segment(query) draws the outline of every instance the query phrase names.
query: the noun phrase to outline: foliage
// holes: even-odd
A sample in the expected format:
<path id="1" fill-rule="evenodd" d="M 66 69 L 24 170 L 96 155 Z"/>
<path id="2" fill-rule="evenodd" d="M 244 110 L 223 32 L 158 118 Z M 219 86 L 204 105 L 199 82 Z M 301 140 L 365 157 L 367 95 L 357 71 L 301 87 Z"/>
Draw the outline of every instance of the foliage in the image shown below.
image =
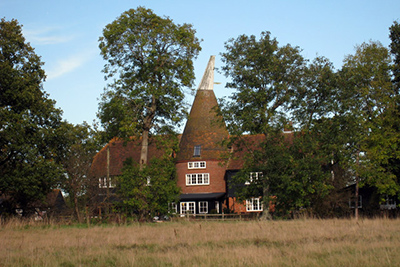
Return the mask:
<path id="1" fill-rule="evenodd" d="M 236 148 L 241 141 L 240 137 L 243 133 L 262 134 L 264 139 L 259 147 L 251 148 L 244 169 L 235 177 L 236 183 L 242 183 L 248 179 L 248 171 L 263 172 L 263 177 L 247 186 L 238 188 L 238 195 L 244 198 L 263 195 L 264 206 L 268 206 L 272 194 L 276 200 L 276 210 L 286 215 L 296 209 L 310 207 L 327 194 L 332 187 L 329 182 L 331 176 L 330 171 L 322 167 L 330 162 L 326 149 L 320 149 L 324 145 L 320 140 L 319 132 L 312 130 L 318 120 L 330 113 L 328 105 L 334 86 L 335 77 L 330 62 L 323 58 L 318 58 L 308 66 L 301 55 L 299 47 L 294 48 L 288 45 L 279 48 L 277 40 L 270 37 L 270 33 L 264 32 L 259 40 L 252 36 L 241 35 L 235 40 L 230 40 L 226 45 L 227 52 L 222 54 L 225 64 L 223 68 L 225 75 L 230 77 L 232 81 L 226 85 L 235 89 L 230 101 L 223 109 L 230 132 L 238 136 L 231 139 Z M 283 128 L 294 129 L 288 122 L 290 113 L 297 124 L 303 126 L 303 130 L 295 134 L 291 133 L 284 137 Z"/>
<path id="2" fill-rule="evenodd" d="M 389 36 L 391 40 L 390 49 L 390 51 L 394 58 L 393 72 L 394 78 L 393 82 L 397 89 L 398 90 L 400 90 L 400 26 L 399 22 L 395 21 L 394 21 L 393 25 L 390 28 L 390 34 Z"/>
<path id="3" fill-rule="evenodd" d="M 234 147 L 240 147 L 242 133 L 261 134 L 265 137 L 260 147 L 250 147 L 245 167 L 236 177 L 236 184 L 244 183 L 248 177 L 248 171 L 262 171 L 265 175 L 253 185 L 238 188 L 238 194 L 245 198 L 258 194 L 264 196 L 264 205 L 268 204 L 271 194 L 275 196 L 277 209 L 287 213 L 306 208 L 314 208 L 327 196 L 334 193 L 350 183 L 360 181 L 376 187 L 379 193 L 393 195 L 400 191 L 397 168 L 399 131 L 398 89 L 392 84 L 391 75 L 392 66 L 389 51 L 378 42 L 364 43 L 356 47 L 356 54 L 345 57 L 343 68 L 337 73 L 328 59 L 320 56 L 309 64 L 301 57 L 299 48 L 289 46 L 279 47 L 276 39 L 271 39 L 270 34 L 263 32 L 259 41 L 253 36 L 240 35 L 237 39 L 228 40 L 223 58 L 225 75 L 232 79 L 226 86 L 235 89 L 230 101 L 222 108 L 230 131 L 234 136 L 231 140 Z M 291 140 L 285 140 L 282 128 L 293 130 Z M 391 29 L 391 37 L 396 39 L 396 22 Z M 396 55 L 396 41 L 392 42 L 392 53 Z"/>
<path id="4" fill-rule="evenodd" d="M 97 187 L 99 181 L 90 179 L 89 173 L 93 158 L 100 148 L 100 144 L 98 140 L 98 132 L 86 123 L 79 125 L 73 125 L 65 122 L 59 130 L 59 134 L 64 138 L 65 142 L 60 148 L 60 155 L 62 155 L 62 161 L 65 173 L 60 182 L 61 187 L 68 195 L 74 208 L 75 214 L 79 222 L 81 222 L 79 207 L 85 205 L 78 200 L 81 200 L 87 201 L 91 197 L 89 188 L 92 187 L 94 182 Z M 83 195 L 85 198 L 82 199 Z"/>
<path id="5" fill-rule="evenodd" d="M 277 128 L 281 127 L 281 120 L 285 118 L 284 111 L 290 100 L 294 97 L 300 86 L 305 62 L 303 58 L 300 54 L 300 48 L 287 45 L 279 48 L 276 38 L 271 38 L 269 32 L 263 32 L 258 41 L 254 35 L 250 36 L 242 35 L 235 39 L 229 40 L 225 45 L 227 52 L 222 53 L 222 61 L 226 64 L 222 69 L 231 80 L 226 87 L 236 89 L 231 98 L 230 104 L 224 108 L 225 119 L 232 134 L 240 134 L 246 132 L 253 134 L 261 133 L 265 134 L 271 131 L 270 127 Z"/>
<path id="6" fill-rule="evenodd" d="M 395 100 L 399 96 L 391 81 L 391 60 L 388 49 L 377 42 L 369 42 L 356 47 L 356 53 L 347 57 L 340 73 L 341 79 L 341 96 L 339 110 L 348 130 L 346 134 L 348 138 L 344 148 L 349 158 L 349 167 L 354 171 L 356 179 L 360 176 L 364 182 L 377 187 L 379 193 L 392 195 L 400 189 L 395 175 L 382 166 L 387 163 L 389 158 L 396 157 L 398 148 L 394 146 L 399 138 L 399 133 L 395 127 L 398 123 Z"/>
<path id="7" fill-rule="evenodd" d="M 195 36 L 195 31 L 190 24 L 177 25 L 168 17 L 163 18 L 156 15 L 149 9 L 139 7 L 125 12 L 113 22 L 106 26 L 100 39 L 100 47 L 103 58 L 109 62 L 103 67 L 107 79 L 114 79 L 103 94 L 99 110 L 99 117 L 104 127 L 109 139 L 116 136 L 121 137 L 137 136 L 141 135 L 143 140 L 142 149 L 141 166 L 147 162 L 147 145 L 149 133 L 163 133 L 167 129 L 172 129 L 183 119 L 185 112 L 183 87 L 192 87 L 194 78 L 193 65 L 192 59 L 196 57 L 200 50 L 199 40 Z"/>
<path id="8" fill-rule="evenodd" d="M 149 220 L 155 215 L 165 215 L 169 213 L 168 204 L 178 201 L 180 191 L 177 185 L 175 169 L 175 163 L 171 155 L 172 147 L 166 148 L 165 155 L 161 158 L 153 158 L 147 166 L 141 169 L 137 163 L 129 159 L 124 163 L 124 167 L 122 171 L 122 175 L 118 178 L 117 193 L 121 201 L 118 205 L 121 210 L 131 215 L 138 216 L 138 220 Z M 169 146 L 171 142 L 177 144 L 177 139 L 167 142 Z M 160 142 L 169 139 L 164 137 Z"/>
<path id="9" fill-rule="evenodd" d="M 61 123 L 61 111 L 54 107 L 55 102 L 49 99 L 42 87 L 45 76 L 39 56 L 35 54 L 34 50 L 23 36 L 21 27 L 16 20 L 7 21 L 1 18 L 0 27 L 0 152 L 0 192 L 10 197 L 14 204 L 20 206 L 27 213 L 29 205 L 36 200 L 42 200 L 62 174 L 62 167 L 57 158 L 57 145 L 62 142 L 57 134 L 57 130 Z"/>

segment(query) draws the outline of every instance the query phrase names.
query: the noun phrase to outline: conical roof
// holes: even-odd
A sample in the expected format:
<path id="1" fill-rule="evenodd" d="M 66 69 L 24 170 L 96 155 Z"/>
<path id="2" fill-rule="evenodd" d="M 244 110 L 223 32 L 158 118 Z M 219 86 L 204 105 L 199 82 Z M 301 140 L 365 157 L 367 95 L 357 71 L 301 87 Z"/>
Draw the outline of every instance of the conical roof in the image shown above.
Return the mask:
<path id="1" fill-rule="evenodd" d="M 218 103 L 213 90 L 214 78 L 214 72 L 215 56 L 211 56 L 195 97 L 180 143 L 180 150 L 177 156 L 177 161 L 192 160 L 201 160 L 220 159 L 221 154 L 227 150 L 221 144 L 222 141 L 228 137 L 228 132 L 221 116 L 217 114 Z M 195 145 L 198 149 L 199 155 L 195 155 Z"/>

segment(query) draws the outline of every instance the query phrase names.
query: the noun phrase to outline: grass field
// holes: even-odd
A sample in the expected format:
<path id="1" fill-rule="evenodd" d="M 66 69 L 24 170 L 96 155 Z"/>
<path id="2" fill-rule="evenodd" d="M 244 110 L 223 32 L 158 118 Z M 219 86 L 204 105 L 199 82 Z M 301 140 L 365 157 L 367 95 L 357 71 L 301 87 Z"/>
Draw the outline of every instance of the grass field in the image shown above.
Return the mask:
<path id="1" fill-rule="evenodd" d="M 15 223 L 0 226 L 0 266 L 283 266 L 400 266 L 400 220 L 377 219 L 371 220 L 359 220 L 357 224 L 354 220 L 308 220 L 302 220 L 257 222 L 259 221 L 245 221 L 213 222 L 209 221 L 153 223 L 146 224 L 94 226 L 87 228 L 83 226 L 42 225 L 23 225 Z"/>

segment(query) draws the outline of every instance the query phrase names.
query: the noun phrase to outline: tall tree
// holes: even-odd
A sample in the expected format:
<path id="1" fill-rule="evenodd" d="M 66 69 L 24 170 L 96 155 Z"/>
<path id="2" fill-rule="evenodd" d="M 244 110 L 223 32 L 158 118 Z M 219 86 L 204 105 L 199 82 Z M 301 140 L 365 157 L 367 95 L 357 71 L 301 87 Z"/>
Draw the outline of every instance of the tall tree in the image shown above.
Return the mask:
<path id="1" fill-rule="evenodd" d="M 269 32 L 262 32 L 259 40 L 253 35 L 250 36 L 242 35 L 235 39 L 231 39 L 225 44 L 226 52 L 222 54 L 222 61 L 226 64 L 222 69 L 227 77 L 231 77 L 231 82 L 227 83 L 227 87 L 235 90 L 231 98 L 231 105 L 227 106 L 224 112 L 230 114 L 226 117 L 228 126 L 232 126 L 230 130 L 234 128 L 240 132 L 248 132 L 253 134 L 260 133 L 266 134 L 270 132 L 271 128 L 282 127 L 281 118 L 285 119 L 285 115 L 284 110 L 299 89 L 303 75 L 305 61 L 300 54 L 300 48 L 288 45 L 279 47 L 276 39 L 271 37 Z"/>
<path id="2" fill-rule="evenodd" d="M 399 189 L 395 180 L 395 176 L 382 167 L 396 151 L 393 146 L 398 138 L 393 124 L 396 120 L 390 114 L 394 114 L 395 104 L 397 93 L 391 82 L 391 60 L 388 49 L 384 47 L 378 42 L 370 42 L 357 46 L 355 54 L 347 56 L 340 72 L 341 82 L 341 91 L 338 98 L 340 115 L 343 120 L 344 129 L 348 137 L 347 142 L 343 144 L 348 158 L 349 168 L 353 170 L 356 187 L 355 196 L 357 200 L 359 184 L 367 183 L 378 188 L 378 192 L 383 194 L 388 193 L 392 195 Z M 356 205 L 355 215 L 358 219 L 358 205 Z"/>
<path id="3" fill-rule="evenodd" d="M 391 54 L 392 54 L 394 58 L 394 62 L 393 69 L 394 78 L 393 82 L 399 92 L 400 90 L 400 24 L 396 21 L 395 20 L 393 24 L 390 28 L 390 34 L 389 36 L 391 40 L 390 48 Z"/>
<path id="4" fill-rule="evenodd" d="M 290 106 L 290 102 L 302 85 L 302 79 L 305 65 L 305 61 L 300 54 L 300 48 L 287 45 L 279 47 L 277 39 L 271 37 L 269 32 L 263 32 L 258 40 L 254 35 L 250 36 L 242 35 L 235 39 L 231 39 L 225 44 L 226 52 L 222 54 L 222 59 L 225 65 L 222 69 L 231 80 L 226 86 L 235 90 L 229 103 L 222 109 L 230 132 L 237 137 L 231 139 L 237 146 L 241 141 L 242 133 L 261 134 L 265 135 L 265 142 L 261 144 L 262 150 L 249 153 L 250 159 L 245 170 L 252 170 L 263 171 L 267 174 L 257 181 L 258 185 L 262 187 L 264 206 L 269 207 L 269 190 L 273 191 L 274 194 L 279 193 L 271 187 L 279 175 L 271 175 L 270 169 L 277 166 L 286 165 L 287 145 L 282 137 L 282 130 L 287 121 L 285 110 Z M 264 208 L 264 218 L 269 218 L 268 208 Z M 247 178 L 245 173 L 242 180 Z M 240 179 L 240 175 L 236 176 Z"/>
<path id="5" fill-rule="evenodd" d="M 109 138 L 117 136 L 121 137 L 142 136 L 142 147 L 140 163 L 142 169 L 147 163 L 147 151 L 149 134 L 172 129 L 183 119 L 185 112 L 183 102 L 184 96 L 183 87 L 192 87 L 194 76 L 192 59 L 196 57 L 201 49 L 199 41 L 195 36 L 195 31 L 190 24 L 175 24 L 169 17 L 159 17 L 150 10 L 143 7 L 139 7 L 125 12 L 113 22 L 105 27 L 100 42 L 101 55 L 108 62 L 103 69 L 107 79 L 113 78 L 113 82 L 108 87 L 103 95 L 99 110 L 99 116 Z"/>
<path id="6" fill-rule="evenodd" d="M 296 156 L 301 151 L 305 152 L 303 156 L 311 163 L 316 165 L 309 168 L 319 168 L 322 173 L 320 177 L 319 183 L 324 185 L 323 190 L 319 193 L 312 196 L 314 203 L 310 203 L 313 210 L 319 216 L 329 216 L 335 213 L 339 209 L 343 207 L 347 200 L 340 199 L 343 194 L 342 189 L 347 185 L 350 180 L 348 173 L 342 168 L 347 159 L 343 153 L 343 146 L 347 141 L 347 134 L 343 132 L 344 127 L 338 108 L 340 101 L 335 100 L 340 91 L 338 84 L 338 75 L 334 68 L 332 63 L 326 58 L 322 57 L 317 57 L 307 66 L 304 77 L 304 85 L 292 102 L 290 109 L 292 115 L 292 120 L 297 126 L 294 141 L 299 151 L 292 151 Z M 311 151 L 307 148 L 314 148 Z M 325 202 L 323 198 L 327 199 Z"/>
<path id="7" fill-rule="evenodd" d="M 100 148 L 97 136 L 96 131 L 86 123 L 79 125 L 74 125 L 64 122 L 63 125 L 59 130 L 59 135 L 63 136 L 64 142 L 60 147 L 60 153 L 61 161 L 65 170 L 64 175 L 61 180 L 61 186 L 69 196 L 78 222 L 81 222 L 80 207 L 84 204 L 79 201 L 89 198 L 90 191 L 89 188 L 98 185 L 98 181 L 94 181 L 89 175 L 91 165 L 93 158 Z"/>
<path id="8" fill-rule="evenodd" d="M 15 204 L 23 208 L 25 213 L 33 201 L 43 199 L 62 173 L 62 168 L 56 159 L 56 150 L 58 143 L 63 141 L 57 138 L 56 130 L 61 124 L 61 110 L 54 108 L 54 101 L 50 100 L 42 88 L 42 84 L 45 79 L 45 75 L 40 58 L 22 35 L 22 29 L 16 20 L 7 21 L 1 18 L 0 25 L 0 152 L 0 192 L 10 197 Z"/>

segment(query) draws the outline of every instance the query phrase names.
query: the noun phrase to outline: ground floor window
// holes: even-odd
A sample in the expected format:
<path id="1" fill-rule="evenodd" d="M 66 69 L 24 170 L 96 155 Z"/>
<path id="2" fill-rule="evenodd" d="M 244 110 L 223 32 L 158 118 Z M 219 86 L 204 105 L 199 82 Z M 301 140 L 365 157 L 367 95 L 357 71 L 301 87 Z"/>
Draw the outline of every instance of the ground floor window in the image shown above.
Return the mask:
<path id="1" fill-rule="evenodd" d="M 199 213 L 208 213 L 208 202 L 206 201 L 201 201 L 197 202 L 199 203 Z"/>
<path id="2" fill-rule="evenodd" d="M 99 178 L 99 188 L 114 188 L 116 186 L 115 181 L 113 181 L 112 177 L 109 177 L 108 182 L 107 184 L 107 177 L 103 177 L 105 178 Z"/>
<path id="3" fill-rule="evenodd" d="M 178 205 L 175 203 L 173 202 L 169 204 L 169 212 L 173 214 L 177 214 L 178 212 Z"/>
<path id="4" fill-rule="evenodd" d="M 262 202 L 260 198 L 251 198 L 246 200 L 246 211 L 262 211 L 263 209 Z"/>
<path id="5" fill-rule="evenodd" d="M 181 214 L 195 214 L 195 202 L 181 202 Z"/>
<path id="6" fill-rule="evenodd" d="M 385 200 L 386 201 L 380 204 L 380 209 L 396 209 L 396 207 L 397 207 L 395 198 L 392 196 L 386 195 Z"/>
<path id="7" fill-rule="evenodd" d="M 355 197 L 351 198 L 350 197 L 349 203 L 349 207 L 351 208 L 355 208 L 357 203 L 358 207 L 358 208 L 362 208 L 362 197 L 360 194 L 357 202 Z"/>

